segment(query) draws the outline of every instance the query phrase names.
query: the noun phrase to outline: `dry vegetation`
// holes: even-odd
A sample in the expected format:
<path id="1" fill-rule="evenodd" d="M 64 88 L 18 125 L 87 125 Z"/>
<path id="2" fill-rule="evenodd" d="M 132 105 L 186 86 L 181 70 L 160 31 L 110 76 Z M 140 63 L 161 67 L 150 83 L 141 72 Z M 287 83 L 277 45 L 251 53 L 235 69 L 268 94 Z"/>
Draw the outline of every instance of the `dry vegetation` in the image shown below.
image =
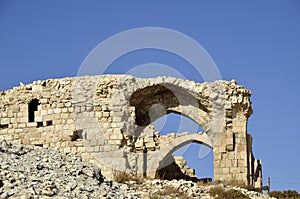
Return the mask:
<path id="1" fill-rule="evenodd" d="M 209 189 L 209 194 L 216 199 L 249 199 L 251 198 L 238 190 L 231 189 L 227 190 L 220 186 Z M 159 199 L 165 196 L 172 196 L 179 199 L 183 199 L 188 198 L 187 194 L 171 186 L 164 186 L 161 190 L 157 192 L 150 195 L 150 199 Z M 141 184 L 145 179 L 141 177 L 134 176 L 125 171 L 113 170 L 113 178 L 115 182 L 121 183 L 125 183 L 129 181 L 134 181 L 138 184 Z M 209 183 L 198 182 L 197 185 L 200 186 L 218 185 L 222 184 L 227 186 L 243 188 L 249 190 L 247 191 L 252 191 L 261 192 L 261 190 L 245 184 L 239 181 L 227 181 L 225 182 L 207 182 Z M 287 190 L 289 191 L 273 191 L 269 193 L 269 196 L 279 199 L 300 199 L 300 194 L 296 191 Z"/>
<path id="2" fill-rule="evenodd" d="M 120 183 L 124 183 L 130 181 L 134 181 L 138 184 L 142 183 L 143 179 L 142 177 L 135 176 L 125 171 L 121 171 L 113 169 L 112 172 L 113 176 L 113 180 L 116 182 Z"/>
<path id="3" fill-rule="evenodd" d="M 225 190 L 224 188 L 220 187 L 214 187 L 209 190 L 209 194 L 213 197 L 217 199 L 250 199 L 250 197 L 237 190 L 229 189 L 231 190 Z"/>
<path id="4" fill-rule="evenodd" d="M 273 191 L 269 193 L 269 196 L 279 199 L 300 199 L 300 195 L 297 191 L 291 190 L 287 190 L 289 191 Z"/>
<path id="5" fill-rule="evenodd" d="M 151 199 L 158 199 L 163 198 L 160 196 L 173 196 L 173 198 L 181 199 L 185 199 L 189 197 L 188 196 L 187 194 L 182 192 L 178 189 L 175 188 L 171 186 L 164 186 L 162 190 L 157 193 L 151 195 L 150 198 Z"/>

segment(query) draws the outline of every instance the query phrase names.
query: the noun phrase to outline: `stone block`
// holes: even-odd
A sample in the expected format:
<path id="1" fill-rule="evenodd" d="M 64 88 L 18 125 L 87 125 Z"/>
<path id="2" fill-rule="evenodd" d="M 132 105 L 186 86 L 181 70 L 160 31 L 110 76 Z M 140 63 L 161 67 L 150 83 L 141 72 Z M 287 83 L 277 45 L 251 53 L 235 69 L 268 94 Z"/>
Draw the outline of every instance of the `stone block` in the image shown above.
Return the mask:
<path id="1" fill-rule="evenodd" d="M 61 113 L 61 109 L 60 108 L 56 108 L 52 111 L 56 114 L 57 114 Z"/>
<path id="2" fill-rule="evenodd" d="M 106 111 L 105 110 L 102 114 L 104 115 L 101 115 L 105 118 L 111 117 L 110 116 L 110 112 Z"/>
<path id="3" fill-rule="evenodd" d="M 65 105 L 65 107 L 69 107 L 68 108 L 72 106 L 72 103 L 70 102 L 66 102 Z"/>
<path id="4" fill-rule="evenodd" d="M 37 116 L 39 117 L 35 117 L 35 121 L 38 122 L 43 122 L 43 117 L 41 116 Z"/>
<path id="5" fill-rule="evenodd" d="M 10 123 L 10 118 L 2 118 L 0 121 L 0 125 L 6 125 Z"/>
<path id="6" fill-rule="evenodd" d="M 139 138 L 135 143 L 135 147 L 138 148 L 143 148 L 144 146 L 144 142 L 142 138 Z"/>
<path id="7" fill-rule="evenodd" d="M 222 168 L 222 174 L 226 174 L 230 173 L 230 167 L 224 167 L 226 168 Z"/>
<path id="8" fill-rule="evenodd" d="M 43 86 L 39 85 L 33 85 L 32 87 L 32 91 L 35 92 L 42 92 L 43 88 Z"/>
<path id="9" fill-rule="evenodd" d="M 69 113 L 69 109 L 67 108 L 62 108 L 62 113 Z"/>
<path id="10" fill-rule="evenodd" d="M 47 104 L 48 103 L 48 99 L 46 98 L 42 98 L 44 99 L 40 99 L 40 103 L 43 104 Z"/>
<path id="11" fill-rule="evenodd" d="M 108 140 L 108 144 L 110 145 L 114 145 L 118 146 L 121 145 L 122 140 L 114 140 L 110 139 L 112 140 Z M 111 150 L 110 148 L 109 151 Z"/>
<path id="12" fill-rule="evenodd" d="M 27 127 L 32 128 L 33 127 L 37 127 L 37 123 L 35 122 L 30 122 L 32 123 L 27 123 Z"/>
<path id="13" fill-rule="evenodd" d="M 68 119 L 70 117 L 68 113 L 62 113 L 61 116 L 62 119 Z"/>
<path id="14" fill-rule="evenodd" d="M 155 150 L 155 143 L 153 142 L 147 142 L 149 143 L 145 143 L 146 148 L 150 150 Z"/>
<path id="15" fill-rule="evenodd" d="M 228 152 L 234 151 L 234 145 L 232 144 L 227 144 L 226 147 L 226 151 L 230 151 Z"/>

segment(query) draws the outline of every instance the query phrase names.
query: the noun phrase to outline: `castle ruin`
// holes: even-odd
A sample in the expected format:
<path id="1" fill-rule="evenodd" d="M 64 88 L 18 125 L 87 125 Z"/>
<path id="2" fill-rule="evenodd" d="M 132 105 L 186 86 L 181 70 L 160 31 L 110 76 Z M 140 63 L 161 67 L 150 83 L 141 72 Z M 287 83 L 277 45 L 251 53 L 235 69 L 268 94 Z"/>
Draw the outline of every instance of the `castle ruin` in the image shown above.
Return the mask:
<path id="1" fill-rule="evenodd" d="M 40 80 L 27 85 L 21 85 L 10 90 L 0 92 L 0 136 L 9 141 L 14 141 L 24 144 L 53 148 L 68 153 L 80 154 L 84 159 L 91 161 L 100 167 L 104 175 L 111 176 L 114 169 L 130 172 L 135 175 L 146 176 L 153 178 L 157 177 L 158 171 L 169 165 L 174 161 L 172 154 L 178 149 L 190 143 L 200 143 L 212 148 L 214 155 L 214 181 L 221 181 L 235 180 L 257 187 L 261 187 L 262 183 L 261 161 L 254 158 L 252 150 L 252 137 L 247 132 L 247 121 L 252 112 L 250 99 L 251 93 L 242 86 L 237 85 L 235 81 L 230 82 L 221 80 L 213 82 L 198 83 L 188 80 L 169 77 L 145 78 L 138 78 L 127 75 L 103 75 L 99 76 L 86 76 L 60 79 Z M 194 135 L 187 132 L 180 134 L 171 134 L 163 136 L 154 128 L 153 121 L 169 113 L 181 114 L 191 119 L 205 130 Z"/>

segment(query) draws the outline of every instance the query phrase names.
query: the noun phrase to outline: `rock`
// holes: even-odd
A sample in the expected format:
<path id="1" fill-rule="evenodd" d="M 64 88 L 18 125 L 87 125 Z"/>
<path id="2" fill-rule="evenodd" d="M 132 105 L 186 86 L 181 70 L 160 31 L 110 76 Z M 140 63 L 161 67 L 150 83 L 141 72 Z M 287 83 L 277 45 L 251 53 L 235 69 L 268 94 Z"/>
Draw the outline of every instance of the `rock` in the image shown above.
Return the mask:
<path id="1" fill-rule="evenodd" d="M 54 196 L 55 194 L 55 192 L 51 190 L 43 190 L 42 193 L 43 195 L 50 196 Z"/>
<path id="2" fill-rule="evenodd" d="M 0 149 L 0 199 L 12 198 L 47 198 L 49 197 L 58 198 L 119 198 L 134 199 L 155 197 L 164 198 L 174 198 L 178 197 L 187 198 L 210 198 L 208 191 L 214 187 L 219 187 L 227 189 L 234 189 L 244 193 L 253 199 L 264 198 L 266 199 L 270 197 L 255 192 L 251 192 L 241 188 L 219 185 L 201 186 L 191 181 L 181 180 L 159 180 L 161 179 L 150 180 L 142 179 L 137 182 L 132 180 L 122 184 L 116 183 L 101 174 L 101 170 L 91 163 L 86 162 L 76 155 L 64 154 L 60 152 L 39 147 L 19 145 L 2 140 L 0 142 L 1 151 Z M 168 191 L 164 192 L 167 188 Z"/>
<path id="3" fill-rule="evenodd" d="M 0 198 L 3 199 L 8 199 L 9 195 L 7 192 L 5 192 L 1 194 Z"/>

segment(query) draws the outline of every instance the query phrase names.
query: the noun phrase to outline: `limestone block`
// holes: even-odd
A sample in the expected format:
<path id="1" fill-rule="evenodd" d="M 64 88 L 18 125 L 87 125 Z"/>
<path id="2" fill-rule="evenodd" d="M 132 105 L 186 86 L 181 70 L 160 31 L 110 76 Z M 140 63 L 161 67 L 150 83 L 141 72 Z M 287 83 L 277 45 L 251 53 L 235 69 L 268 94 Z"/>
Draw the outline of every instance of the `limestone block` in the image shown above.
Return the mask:
<path id="1" fill-rule="evenodd" d="M 21 110 L 20 109 L 19 105 L 13 105 L 11 110 L 13 113 L 17 113 Z"/>
<path id="2" fill-rule="evenodd" d="M 61 113 L 61 109 L 57 108 L 56 108 L 52 111 L 56 114 L 57 114 Z"/>
<path id="3" fill-rule="evenodd" d="M 69 111 L 69 109 L 67 108 L 62 108 L 62 113 L 68 113 Z"/>
<path id="4" fill-rule="evenodd" d="M 32 91 L 35 92 L 42 92 L 43 88 L 43 86 L 39 85 L 33 85 L 32 87 Z"/>
<path id="5" fill-rule="evenodd" d="M 114 122 L 121 122 L 122 121 L 122 117 L 114 116 L 113 119 Z"/>
<path id="6" fill-rule="evenodd" d="M 8 111 L 7 117 L 10 118 L 12 118 L 14 114 L 13 115 L 12 111 Z"/>
<path id="7" fill-rule="evenodd" d="M 230 173 L 230 167 L 224 167 L 226 168 L 222 168 L 222 174 L 226 174 Z"/>
<path id="8" fill-rule="evenodd" d="M 68 119 L 69 118 L 69 114 L 67 113 L 62 113 L 61 116 L 62 119 Z"/>
<path id="9" fill-rule="evenodd" d="M 228 159 L 230 160 L 234 160 L 235 158 L 235 153 L 233 152 L 229 152 L 228 155 Z"/>
<path id="10" fill-rule="evenodd" d="M 43 104 L 47 104 L 48 103 L 48 99 L 46 98 L 42 98 L 41 100 L 40 98 L 40 103 Z"/>
<path id="11" fill-rule="evenodd" d="M 43 122 L 43 117 L 41 116 L 37 116 L 36 118 L 35 116 L 35 121 L 38 122 Z"/>
<path id="12" fill-rule="evenodd" d="M 18 123 L 17 128 L 19 128 L 23 129 L 23 132 L 25 127 L 26 127 L 26 123 Z"/>
<path id="13" fill-rule="evenodd" d="M 27 123 L 27 127 L 32 128 L 33 127 L 37 127 L 37 123 L 35 122 L 31 122 L 33 123 Z"/>
<path id="14" fill-rule="evenodd" d="M 231 160 L 231 165 L 234 167 L 238 167 L 238 161 L 240 160 L 237 159 L 233 159 L 235 160 Z"/>
<path id="15" fill-rule="evenodd" d="M 230 151 L 234 151 L 234 145 L 232 144 L 227 144 L 226 146 L 226 150 L 230 152 Z"/>
<path id="16" fill-rule="evenodd" d="M 65 105 L 65 107 L 69 107 L 68 108 L 72 106 L 72 103 L 70 102 L 66 102 Z"/>
<path id="17" fill-rule="evenodd" d="M 214 166 L 215 168 L 220 167 L 221 167 L 221 161 L 219 160 L 215 160 L 214 162 Z"/>
<path id="18" fill-rule="evenodd" d="M 64 153 L 70 153 L 71 152 L 71 148 L 69 147 L 65 147 L 63 150 Z"/>
<path id="19" fill-rule="evenodd" d="M 135 147 L 139 149 L 143 148 L 144 146 L 144 142 L 142 138 L 139 138 L 135 143 Z"/>
<path id="20" fill-rule="evenodd" d="M 60 140 L 63 142 L 67 141 L 71 141 L 73 139 L 69 136 L 63 136 L 63 138 L 62 136 Z"/>
<path id="21" fill-rule="evenodd" d="M 147 142 L 149 143 L 145 143 L 146 148 L 150 150 L 155 150 L 155 142 Z"/>
<path id="22" fill-rule="evenodd" d="M 222 174 L 223 173 L 223 169 L 220 167 L 216 167 L 218 168 L 214 168 L 214 173 L 217 174 Z"/>
<path id="23" fill-rule="evenodd" d="M 42 116 L 48 115 L 48 110 L 41 110 L 40 113 L 41 117 Z"/>
<path id="24" fill-rule="evenodd" d="M 0 125 L 6 125 L 10 123 L 10 119 L 8 118 L 2 118 L 0 121 Z"/>
<path id="25" fill-rule="evenodd" d="M 10 118 L 10 123 L 13 124 L 17 123 L 17 119 L 15 118 Z"/>
<path id="26" fill-rule="evenodd" d="M 108 140 L 108 144 L 119 146 L 121 145 L 122 141 L 123 140 Z"/>
<path id="27" fill-rule="evenodd" d="M 102 113 L 104 118 L 106 118 L 110 117 L 110 112 L 106 111 L 105 111 Z"/>
<path id="28" fill-rule="evenodd" d="M 0 129 L 0 135 L 7 135 L 8 133 L 8 129 Z"/>

